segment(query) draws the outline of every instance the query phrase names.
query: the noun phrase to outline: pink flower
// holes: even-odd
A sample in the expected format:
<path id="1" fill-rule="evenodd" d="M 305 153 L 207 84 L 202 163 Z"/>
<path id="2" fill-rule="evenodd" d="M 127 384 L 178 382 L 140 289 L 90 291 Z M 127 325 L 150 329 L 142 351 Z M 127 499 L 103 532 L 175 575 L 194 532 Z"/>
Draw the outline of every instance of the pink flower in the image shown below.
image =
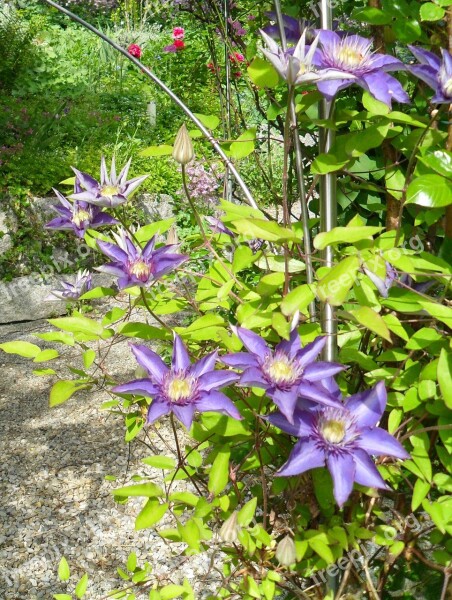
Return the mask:
<path id="1" fill-rule="evenodd" d="M 180 27 L 175 27 L 173 30 L 173 36 L 174 40 L 183 40 L 185 32 L 184 28 Z"/>
<path id="2" fill-rule="evenodd" d="M 229 59 L 232 61 L 230 62 L 239 63 L 245 62 L 245 58 L 243 54 L 236 52 L 233 54 L 229 55 Z"/>
<path id="3" fill-rule="evenodd" d="M 130 44 L 127 49 L 130 54 L 135 57 L 139 59 L 142 55 L 142 51 L 141 47 L 136 44 Z"/>
<path id="4" fill-rule="evenodd" d="M 185 43 L 180 39 L 175 39 L 174 43 L 174 47 L 178 50 L 184 49 L 185 47 Z"/>

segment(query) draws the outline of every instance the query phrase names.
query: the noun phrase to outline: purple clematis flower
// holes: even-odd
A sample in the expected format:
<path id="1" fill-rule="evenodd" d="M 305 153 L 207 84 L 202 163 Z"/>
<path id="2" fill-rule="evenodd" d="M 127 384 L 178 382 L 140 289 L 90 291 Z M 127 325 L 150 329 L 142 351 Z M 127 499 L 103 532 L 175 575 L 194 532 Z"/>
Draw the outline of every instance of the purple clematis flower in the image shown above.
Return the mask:
<path id="1" fill-rule="evenodd" d="M 99 206 L 108 207 L 116 207 L 126 202 L 128 198 L 132 193 L 149 175 L 140 176 L 127 181 L 127 177 L 131 162 L 131 158 L 121 171 L 118 177 L 116 173 L 115 159 L 113 156 L 110 174 L 108 176 L 105 159 L 102 156 L 101 163 L 100 183 L 91 176 L 72 167 L 81 185 L 85 189 L 80 192 L 72 194 L 70 198 Z"/>
<path id="2" fill-rule="evenodd" d="M 179 336 L 175 333 L 171 368 L 167 367 L 158 354 L 142 345 L 131 345 L 132 350 L 140 366 L 148 372 L 149 377 L 120 385 L 114 388 L 113 392 L 121 394 L 137 394 L 152 398 L 152 402 L 148 410 L 147 421 L 150 425 L 163 415 L 172 413 L 188 430 L 191 426 L 195 411 L 202 412 L 220 412 L 236 419 L 242 418 L 239 412 L 231 400 L 218 389 L 223 387 L 237 380 L 238 376 L 235 372 L 214 369 L 217 358 L 217 352 L 211 353 L 192 365 L 187 351 Z"/>
<path id="3" fill-rule="evenodd" d="M 50 301 L 55 299 L 55 297 L 61 299 L 61 300 L 74 301 L 78 300 L 82 295 L 92 289 L 93 284 L 92 279 L 92 275 L 86 270 L 83 271 L 79 270 L 76 276 L 74 283 L 72 283 L 62 280 L 60 283 L 62 289 L 58 290 L 52 290 L 49 296 L 44 300 Z"/>
<path id="4" fill-rule="evenodd" d="M 383 279 L 366 267 L 363 267 L 363 271 L 369 278 L 373 283 L 382 297 L 387 298 L 389 294 L 389 289 L 397 282 L 398 278 L 398 273 L 392 265 L 386 261 L 385 264 L 386 271 L 384 280 Z"/>
<path id="5" fill-rule="evenodd" d="M 262 48 L 262 52 L 266 58 L 270 61 L 281 77 L 290 85 L 309 84 L 324 79 L 333 79 L 338 78 L 343 79 L 343 71 L 332 69 L 327 68 L 319 70 L 314 63 L 314 58 L 319 40 L 318 34 L 310 46 L 306 45 L 306 30 L 304 30 L 295 48 L 291 48 L 284 52 L 273 39 L 261 29 L 260 33 L 268 49 Z"/>
<path id="6" fill-rule="evenodd" d="M 60 215 L 45 225 L 47 229 L 68 230 L 72 229 L 79 238 L 83 238 L 87 229 L 94 229 L 104 225 L 112 225 L 118 223 L 118 221 L 106 213 L 102 211 L 99 207 L 91 205 L 84 201 L 76 200 L 72 203 L 57 190 L 53 189 L 62 206 L 57 206 L 51 207 Z M 82 189 L 76 179 L 74 190 L 74 194 L 82 193 Z"/>
<path id="7" fill-rule="evenodd" d="M 421 64 L 409 66 L 408 69 L 415 75 L 429 85 L 435 92 L 435 94 L 432 99 L 432 103 L 452 103 L 452 54 L 446 50 L 442 49 L 442 61 L 435 54 L 424 49 L 409 45 L 408 47 Z"/>
<path id="8" fill-rule="evenodd" d="M 295 408 L 301 397 L 303 402 L 310 401 L 307 406 L 312 407 L 312 402 L 334 407 L 342 406 L 321 383 L 344 369 L 343 365 L 327 362 L 315 362 L 326 342 L 326 337 L 319 337 L 303 349 L 296 328 L 292 330 L 289 341 L 284 340 L 277 345 L 274 351 L 270 349 L 262 338 L 250 330 L 239 327 L 232 327 L 234 333 L 238 336 L 248 351 L 226 355 L 222 360 L 226 365 L 244 369 L 239 384 L 246 386 L 253 386 L 265 389 L 267 394 L 275 403 L 289 422 L 293 422 Z"/>
<path id="9" fill-rule="evenodd" d="M 331 80 L 325 78 L 317 83 L 318 90 L 330 101 L 336 96 L 337 92 L 355 83 L 370 93 L 378 100 L 390 106 L 393 99 L 400 102 L 409 103 L 409 98 L 399 82 L 385 72 L 405 68 L 405 66 L 400 60 L 388 55 L 371 52 L 372 41 L 357 35 L 351 35 L 343 37 L 332 31 L 323 30 L 319 32 L 320 37 L 321 51 L 315 54 L 314 61 L 318 69 L 332 69 L 342 72 L 342 78 Z"/>
<path id="10" fill-rule="evenodd" d="M 111 258 L 113 262 L 97 267 L 96 270 L 108 273 L 118 277 L 118 288 L 123 289 L 133 286 L 145 287 L 155 280 L 175 269 L 189 258 L 183 255 L 172 252 L 176 245 L 165 245 L 155 249 L 156 235 L 142 249 L 134 244 L 125 230 L 120 229 L 119 234 L 113 233 L 117 245 L 105 241 L 97 240 L 98 247 L 104 254 Z"/>
<path id="11" fill-rule="evenodd" d="M 300 38 L 304 29 L 307 29 L 311 39 L 314 37 L 312 28 L 311 30 L 311 23 L 305 20 L 301 21 L 283 13 L 282 18 L 284 30 L 287 42 L 296 43 Z M 262 30 L 269 36 L 274 39 L 280 38 L 280 33 L 278 24 L 265 26 Z M 277 16 L 276 12 L 270 11 L 265 13 L 265 16 L 269 18 L 272 21 L 277 21 Z"/>
<path id="12" fill-rule="evenodd" d="M 389 489 L 369 456 L 391 456 L 402 459 L 409 458 L 409 455 L 398 441 L 384 429 L 376 426 L 384 411 L 387 399 L 387 393 L 383 382 L 379 382 L 374 388 L 354 395 L 348 398 L 343 406 L 339 408 L 323 407 L 316 412 L 300 411 L 295 412 L 292 424 L 279 412 L 266 417 L 271 423 L 289 434 L 300 438 L 296 444 L 287 461 L 275 475 L 282 476 L 298 475 L 310 469 L 327 466 L 333 479 L 334 496 L 339 506 L 343 505 L 351 493 L 354 481 L 363 486 L 385 489 Z"/>
<path id="13" fill-rule="evenodd" d="M 222 233 L 227 235 L 232 238 L 236 237 L 234 233 L 228 228 L 224 224 L 221 220 L 215 217 L 209 216 L 204 217 L 213 233 Z"/>

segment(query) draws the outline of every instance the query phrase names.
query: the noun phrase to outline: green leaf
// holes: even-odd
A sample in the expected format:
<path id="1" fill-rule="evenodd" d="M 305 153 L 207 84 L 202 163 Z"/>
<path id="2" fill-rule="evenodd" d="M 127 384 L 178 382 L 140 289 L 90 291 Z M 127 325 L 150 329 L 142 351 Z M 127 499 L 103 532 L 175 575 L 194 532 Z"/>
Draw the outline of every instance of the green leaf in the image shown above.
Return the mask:
<path id="1" fill-rule="evenodd" d="M 391 337 L 390 332 L 386 324 L 380 315 L 371 308 L 367 306 L 362 306 L 358 309 L 349 311 L 352 316 L 362 325 L 377 334 L 384 339 L 391 342 Z"/>
<path id="2" fill-rule="evenodd" d="M 57 350 L 53 349 L 48 349 L 41 351 L 33 360 L 33 362 L 38 363 L 40 363 L 55 359 L 59 356 L 59 352 Z"/>
<path id="3" fill-rule="evenodd" d="M 171 340 L 171 334 L 162 328 L 149 325 L 144 323 L 134 322 L 128 322 L 118 327 L 118 333 L 128 337 L 134 337 L 146 340 L 151 340 L 156 339 L 167 340 Z"/>
<path id="4" fill-rule="evenodd" d="M 360 227 L 337 227 L 328 232 L 319 233 L 314 239 L 314 247 L 320 251 L 330 245 L 342 243 L 352 244 L 359 241 L 370 238 L 381 231 L 383 227 L 373 227 L 364 226 Z"/>
<path id="5" fill-rule="evenodd" d="M 33 370 L 33 374 L 37 376 L 43 376 L 52 375 L 56 375 L 56 371 L 53 369 L 47 368 L 43 368 L 45 369 L 37 369 Z"/>
<path id="6" fill-rule="evenodd" d="M 255 57 L 247 69 L 248 74 L 251 80 L 256 86 L 260 87 L 273 88 L 277 86 L 279 81 L 279 75 L 272 65 L 261 58 Z"/>
<path id="7" fill-rule="evenodd" d="M 206 115 L 198 113 L 194 113 L 196 117 L 200 120 L 203 125 L 209 129 L 213 130 L 217 128 L 220 123 L 220 118 L 215 115 Z"/>
<path id="8" fill-rule="evenodd" d="M 58 342 L 66 345 L 73 346 L 75 345 L 75 341 L 73 335 L 59 331 L 55 331 L 53 332 L 44 333 L 40 334 L 36 334 L 36 336 L 46 341 Z"/>
<path id="9" fill-rule="evenodd" d="M 237 517 L 237 521 L 239 525 L 244 527 L 250 524 L 254 516 L 256 510 L 257 504 L 257 499 L 258 498 L 254 497 L 243 506 L 239 511 Z"/>
<path id="10" fill-rule="evenodd" d="M 223 446 L 219 451 L 213 462 L 209 475 L 208 486 L 209 492 L 215 495 L 220 494 L 226 486 L 229 480 L 229 462 L 231 451 L 229 446 Z"/>
<path id="11" fill-rule="evenodd" d="M 54 594 L 53 597 L 54 600 L 72 600 L 72 596 L 67 594 Z"/>
<path id="12" fill-rule="evenodd" d="M 215 433 L 225 437 L 234 437 L 242 435 L 246 436 L 250 435 L 250 431 L 245 420 L 238 420 L 218 413 L 208 412 L 200 414 L 200 419 L 210 434 Z"/>
<path id="13" fill-rule="evenodd" d="M 430 483 L 426 482 L 421 479 L 417 479 L 416 483 L 415 483 L 412 496 L 411 509 L 413 512 L 420 506 L 422 502 L 429 492 L 431 487 Z"/>
<path id="14" fill-rule="evenodd" d="M 431 154 L 424 156 L 420 156 L 419 160 L 424 164 L 441 175 L 447 178 L 452 178 L 452 153 L 444 150 L 437 150 Z"/>
<path id="15" fill-rule="evenodd" d="M 308 543 L 311 548 L 328 564 L 334 563 L 334 556 L 327 542 L 324 538 L 326 538 L 325 534 L 319 534 L 316 536 L 308 539 Z"/>
<path id="16" fill-rule="evenodd" d="M 90 290 L 81 296 L 80 295 L 80 300 L 96 299 L 106 297 L 115 296 L 117 293 L 117 291 L 111 288 L 104 287 L 96 287 Z"/>
<path id="17" fill-rule="evenodd" d="M 316 159 L 312 162 L 311 169 L 311 173 L 322 175 L 340 170 L 350 161 L 350 157 L 344 158 L 337 158 L 334 154 L 330 153 L 327 154 L 323 153 L 318 155 Z"/>
<path id="18" fill-rule="evenodd" d="M 41 352 L 41 348 L 34 344 L 28 342 L 22 341 L 14 341 L 10 342 L 7 342 L 0 344 L 0 349 L 9 354 L 16 354 L 23 357 L 28 358 L 34 358 Z"/>
<path id="19" fill-rule="evenodd" d="M 85 573 L 79 581 L 77 585 L 76 584 L 75 593 L 76 597 L 79 599 L 83 598 L 86 592 L 88 584 L 88 575 Z"/>
<path id="20" fill-rule="evenodd" d="M 128 557 L 126 566 L 127 566 L 128 571 L 132 571 L 131 572 L 135 571 L 135 570 L 137 566 L 137 556 L 135 552 L 131 552 Z"/>
<path id="21" fill-rule="evenodd" d="M 452 204 L 452 182 L 436 174 L 418 176 L 408 185 L 406 204 L 414 204 L 430 208 L 444 207 Z"/>
<path id="22" fill-rule="evenodd" d="M 48 322 L 61 330 L 73 333 L 81 333 L 91 335 L 98 337 L 102 336 L 104 329 L 102 325 L 96 321 L 92 319 L 80 315 L 78 316 L 50 319 Z"/>
<path id="23" fill-rule="evenodd" d="M 172 225 L 173 225 L 175 221 L 174 217 L 169 219 L 167 219 L 153 222 L 140 228 L 135 234 L 136 240 L 141 244 L 147 243 L 154 235 L 158 234 L 162 234 L 169 230 Z"/>
<path id="24" fill-rule="evenodd" d="M 174 584 L 170 584 L 163 587 L 159 590 L 160 596 L 162 600 L 171 600 L 180 596 L 184 594 L 186 590 L 184 586 Z"/>
<path id="25" fill-rule="evenodd" d="M 292 290 L 284 297 L 281 303 L 281 312 L 286 316 L 292 316 L 297 310 L 301 311 L 305 310 L 310 303 L 315 299 L 314 285 L 304 284 Z"/>
<path id="26" fill-rule="evenodd" d="M 386 25 L 390 23 L 392 19 L 392 15 L 380 9 L 372 7 L 366 7 L 362 8 L 360 7 L 356 8 L 352 11 L 352 20 L 359 22 L 364 22 L 368 23 L 372 25 Z"/>
<path id="27" fill-rule="evenodd" d="M 269 221 L 262 219 L 242 219 L 233 221 L 233 226 L 239 233 L 243 234 L 249 239 L 260 239 L 272 242 L 282 242 L 291 241 L 300 242 L 301 240 L 299 236 L 293 231 L 285 228 L 279 225 L 275 222 Z"/>
<path id="28" fill-rule="evenodd" d="M 160 487 L 155 484 L 148 482 L 150 483 L 146 483 L 128 486 L 116 489 L 112 492 L 114 496 L 123 497 L 147 497 L 152 498 L 156 497 L 163 496 L 163 491 Z"/>
<path id="29" fill-rule="evenodd" d="M 154 157 L 171 155 L 173 151 L 173 146 L 169 145 L 160 145 L 156 146 L 150 146 L 139 152 L 138 155 L 144 157 Z"/>
<path id="30" fill-rule="evenodd" d="M 138 515 L 135 522 L 135 530 L 139 530 L 149 528 L 162 519 L 167 510 L 169 505 L 166 503 L 160 504 L 158 500 L 150 499 L 146 503 L 143 508 Z"/>
<path id="31" fill-rule="evenodd" d="M 270 296 L 278 290 L 282 288 L 285 278 L 284 273 L 270 273 L 270 274 L 263 276 L 256 287 L 256 293 L 262 296 Z"/>
<path id="32" fill-rule="evenodd" d="M 365 91 L 362 97 L 362 103 L 366 110 L 375 115 L 387 115 L 390 111 L 390 107 L 386 103 L 376 100 L 369 92 Z"/>
<path id="33" fill-rule="evenodd" d="M 349 256 L 332 268 L 324 278 L 318 283 L 317 294 L 320 300 L 328 303 L 334 306 L 339 306 L 344 302 L 355 280 L 360 264 L 358 257 L 354 256 Z"/>
<path id="34" fill-rule="evenodd" d="M 50 392 L 49 405 L 51 407 L 53 407 L 63 403 L 69 399 L 77 391 L 88 387 L 88 384 L 80 384 L 79 382 L 72 380 L 62 380 L 55 383 L 52 387 Z"/>
<path id="35" fill-rule="evenodd" d="M 436 4 L 432 2 L 427 2 L 420 5 L 420 15 L 421 21 L 437 21 L 443 19 L 445 15 L 445 9 L 440 7 Z"/>
<path id="36" fill-rule="evenodd" d="M 58 570 L 58 576 L 61 581 L 67 581 L 70 577 L 70 569 L 67 561 L 65 557 L 63 556 L 60 561 L 59 563 Z"/>
<path id="37" fill-rule="evenodd" d="M 448 353 L 446 349 L 442 348 L 438 362 L 437 375 L 439 385 L 444 402 L 449 409 L 452 409 L 452 353 Z"/>
<path id="38" fill-rule="evenodd" d="M 256 260 L 257 256 L 252 252 L 251 248 L 247 245 L 242 245 L 235 249 L 232 265 L 232 270 L 234 274 L 238 273 L 243 269 L 249 267 Z"/>
<path id="39" fill-rule="evenodd" d="M 152 467 L 164 470 L 165 469 L 171 469 L 175 468 L 175 461 L 172 457 L 158 456 L 151 456 L 143 459 L 142 460 L 143 463 Z"/>
<path id="40" fill-rule="evenodd" d="M 83 354 L 83 361 L 85 369 L 89 369 L 93 363 L 96 357 L 96 352 L 91 349 L 87 349 Z"/>
<path id="41" fill-rule="evenodd" d="M 231 144 L 230 149 L 230 156 L 235 159 L 243 158 L 249 155 L 254 151 L 256 134 L 256 128 L 254 127 L 248 129 L 242 134 Z"/>
<path id="42" fill-rule="evenodd" d="M 427 312 L 433 317 L 443 322 L 450 328 L 452 328 L 452 308 L 439 304 L 435 302 L 431 302 L 420 297 L 418 298 L 418 304 Z"/>

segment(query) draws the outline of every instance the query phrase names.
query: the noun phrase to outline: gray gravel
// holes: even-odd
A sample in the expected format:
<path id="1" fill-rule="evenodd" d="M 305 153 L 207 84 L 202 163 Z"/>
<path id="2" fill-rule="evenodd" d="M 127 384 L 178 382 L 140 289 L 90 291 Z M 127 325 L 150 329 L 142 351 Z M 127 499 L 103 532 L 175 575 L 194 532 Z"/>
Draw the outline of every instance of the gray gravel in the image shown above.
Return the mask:
<path id="1" fill-rule="evenodd" d="M 181 557 L 184 546 L 169 545 L 150 530 L 134 532 L 134 520 L 145 499 L 133 499 L 123 506 L 113 501 L 111 490 L 129 483 L 133 474 L 149 474 L 150 469 L 139 461 L 153 452 L 138 442 L 129 445 L 124 442 L 123 419 L 100 410 L 101 403 L 109 398 L 105 392 L 81 393 L 59 407 L 49 409 L 48 398 L 51 378 L 33 376 L 31 361 L 0 352 L 1 375 L 0 390 L 0 450 L 2 458 L 0 469 L 0 599 L 5 600 L 49 600 L 54 593 L 70 593 L 81 575 L 87 571 L 90 581 L 86 598 L 99 600 L 111 590 L 126 586 L 116 573 L 117 567 L 123 567 L 131 550 L 137 553 L 139 563 L 146 561 L 152 563 L 155 580 L 161 583 L 180 583 L 185 576 L 200 590 L 213 590 L 207 556 Z M 127 346 L 125 342 L 114 347 L 109 356 L 109 362 L 120 380 L 125 381 L 133 376 L 136 364 Z M 50 328 L 44 321 L 0 327 L 0 342 L 21 339 L 44 345 L 31 334 Z M 150 440 L 155 447 L 168 454 L 158 434 L 166 441 L 173 437 L 163 420 L 158 431 L 149 430 Z M 56 565 L 64 554 L 71 568 L 72 576 L 68 583 L 58 582 Z M 115 475 L 118 479 L 113 482 L 105 480 L 105 475 Z M 148 591 L 137 594 L 137 599 L 148 598 Z M 187 483 L 179 483 L 179 489 L 187 489 Z M 169 521 L 161 524 L 168 527 L 175 525 Z"/>

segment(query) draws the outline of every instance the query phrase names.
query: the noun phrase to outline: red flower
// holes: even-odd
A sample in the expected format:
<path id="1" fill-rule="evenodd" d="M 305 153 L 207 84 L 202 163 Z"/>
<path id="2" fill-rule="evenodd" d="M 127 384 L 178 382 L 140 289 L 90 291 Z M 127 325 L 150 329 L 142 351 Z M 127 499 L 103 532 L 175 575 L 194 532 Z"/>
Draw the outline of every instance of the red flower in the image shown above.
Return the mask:
<path id="1" fill-rule="evenodd" d="M 240 63 L 245 62 L 245 57 L 240 53 L 236 52 L 233 54 L 229 55 L 230 60 L 233 62 L 235 62 Z"/>
<path id="2" fill-rule="evenodd" d="M 142 55 L 142 51 L 141 47 L 135 44 L 130 44 L 127 49 L 130 54 L 135 57 L 139 59 Z"/>
<path id="3" fill-rule="evenodd" d="M 173 38 L 176 40 L 183 40 L 185 32 L 184 28 L 180 27 L 175 27 L 173 30 Z"/>
<path id="4" fill-rule="evenodd" d="M 185 43 L 180 39 L 175 39 L 174 41 L 174 45 L 177 50 L 180 50 L 185 48 Z"/>

